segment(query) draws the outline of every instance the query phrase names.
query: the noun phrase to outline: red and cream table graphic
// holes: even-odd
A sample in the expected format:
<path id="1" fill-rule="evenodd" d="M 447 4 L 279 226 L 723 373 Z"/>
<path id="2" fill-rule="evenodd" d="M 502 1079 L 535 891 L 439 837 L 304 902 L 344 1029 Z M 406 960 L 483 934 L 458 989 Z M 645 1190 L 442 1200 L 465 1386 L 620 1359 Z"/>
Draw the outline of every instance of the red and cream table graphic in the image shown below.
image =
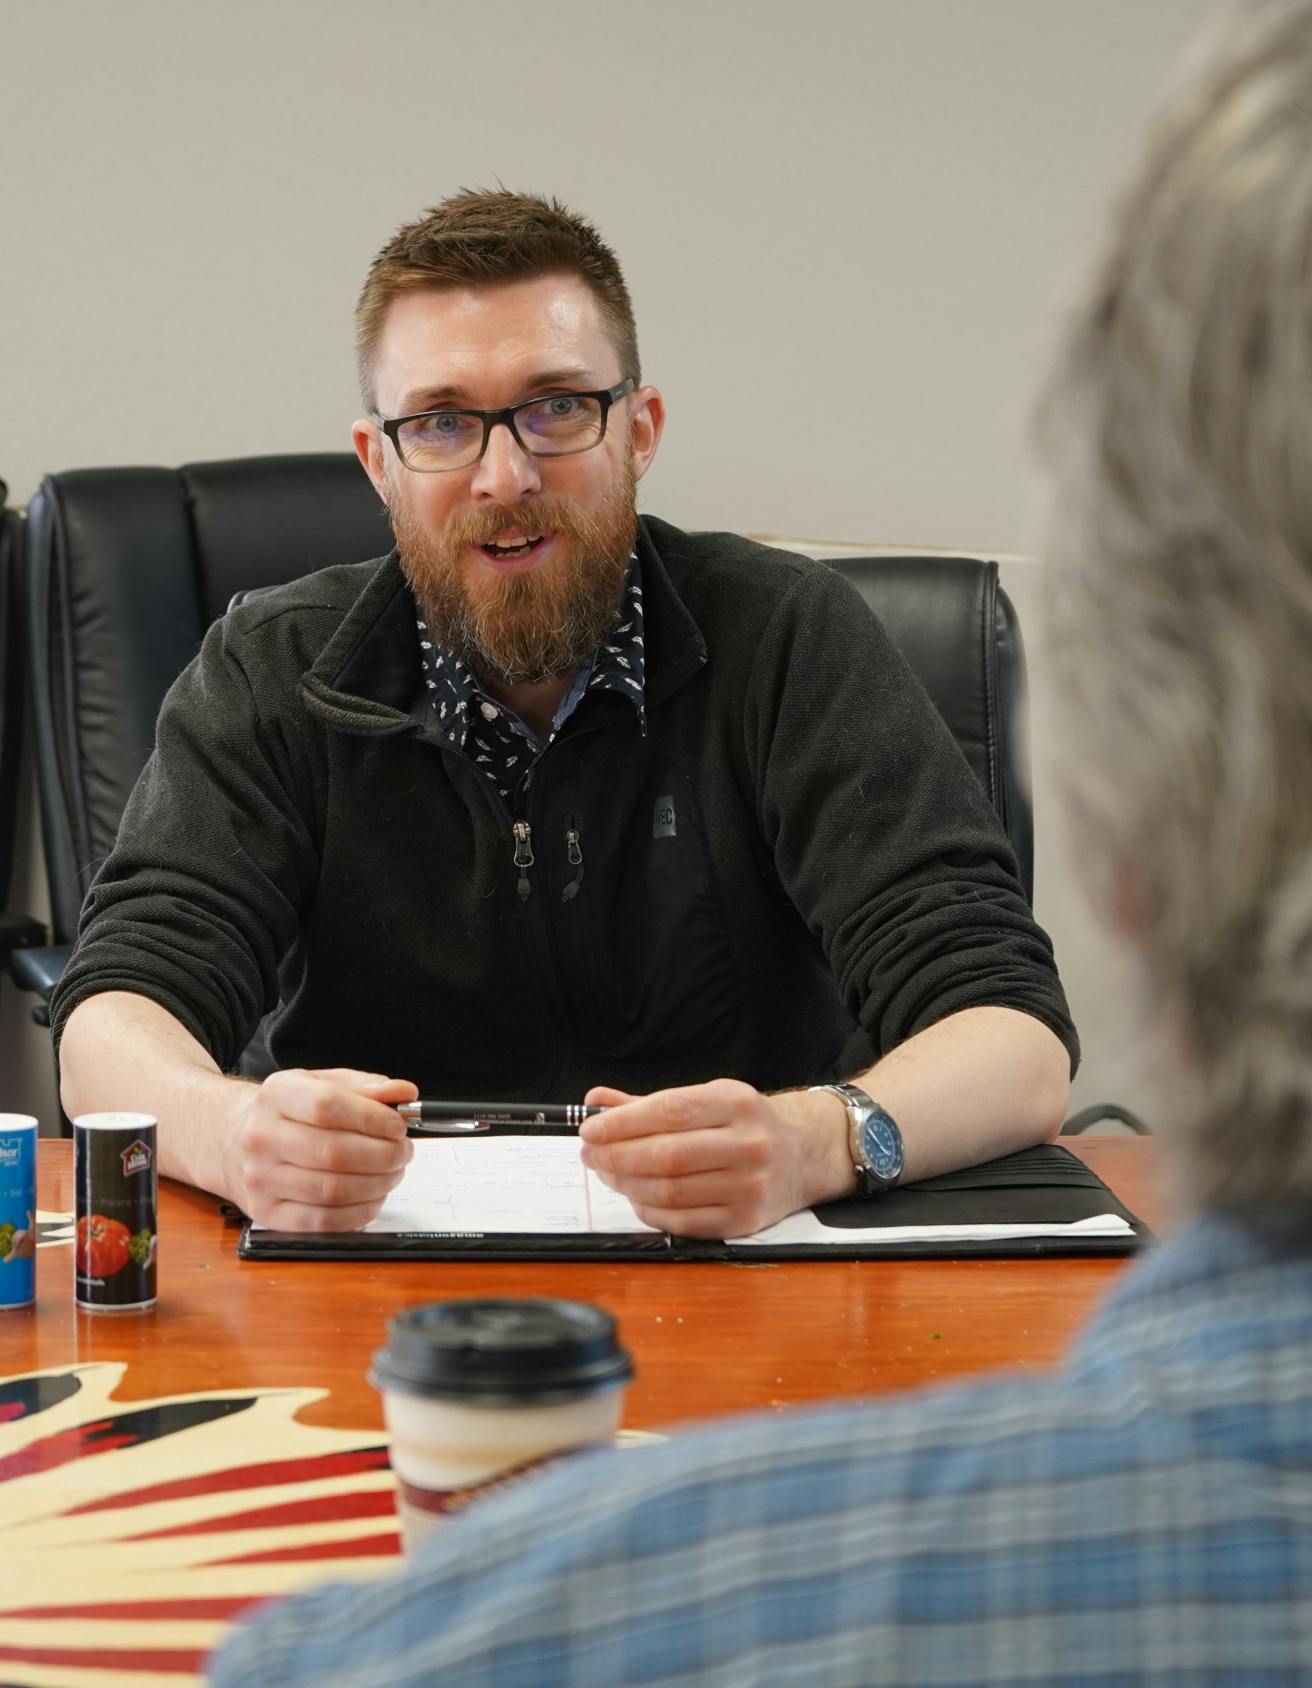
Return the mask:
<path id="1" fill-rule="evenodd" d="M 0 1314 L 0 1688 L 117 1688 L 194 1683 L 212 1646 L 240 1610 L 322 1578 L 376 1576 L 393 1564 L 398 1547 L 379 1398 L 367 1379 L 371 1356 L 396 1309 L 440 1297 L 549 1294 L 597 1302 L 613 1311 L 638 1369 L 625 1409 L 629 1427 L 651 1427 L 740 1410 L 883 1392 L 1003 1365 L 1049 1366 L 1125 1263 L 1109 1259 L 841 1262 L 747 1265 L 463 1262 L 239 1262 L 235 1230 L 210 1196 L 161 1182 L 158 1306 L 146 1314 L 90 1314 L 73 1308 L 71 1144 L 41 1142 L 36 1307 Z M 1154 1224 L 1150 1142 L 1107 1139 L 1075 1146 L 1130 1206 Z"/>
<path id="2" fill-rule="evenodd" d="M 0 1614 L 0 1681 L 37 1685 L 192 1682 L 227 1621 L 243 1608 L 331 1573 L 334 1577 L 377 1573 L 399 1552 L 386 1448 L 379 1439 L 297 1423 L 294 1413 L 323 1391 L 228 1391 L 119 1403 L 112 1397 L 126 1367 L 102 1363 L 0 1382 L 0 1504 L 5 1519 Z"/>

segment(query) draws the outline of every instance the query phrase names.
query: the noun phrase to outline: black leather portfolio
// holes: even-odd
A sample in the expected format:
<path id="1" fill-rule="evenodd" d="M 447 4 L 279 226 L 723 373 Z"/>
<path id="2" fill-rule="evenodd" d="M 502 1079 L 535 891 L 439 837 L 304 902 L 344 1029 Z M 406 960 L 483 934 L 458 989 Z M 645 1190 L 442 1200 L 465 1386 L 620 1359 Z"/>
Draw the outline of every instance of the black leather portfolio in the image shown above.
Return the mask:
<path id="1" fill-rule="evenodd" d="M 586 1228 L 592 1212 L 585 1197 L 574 1229 L 568 1211 L 545 1195 L 552 1178 L 535 1176 L 532 1197 L 494 1221 L 517 1228 L 478 1228 L 477 1212 L 496 1214 L 499 1183 L 484 1182 L 473 1206 L 447 1199 L 448 1189 L 466 1175 L 435 1166 L 426 1170 L 427 1183 L 404 1203 L 390 1201 L 374 1227 L 351 1233 L 292 1233 L 243 1224 L 237 1252 L 251 1259 L 518 1259 L 759 1262 L 806 1259 L 1076 1255 L 1122 1255 L 1134 1252 L 1150 1237 L 1147 1229 L 1084 1162 L 1060 1145 L 1044 1145 L 866 1199 L 852 1198 L 816 1207 L 752 1237 L 717 1241 L 681 1238 L 650 1229 Z M 525 1139 L 515 1127 L 515 1141 L 500 1148 L 531 1157 L 549 1132 Z M 478 1183 L 480 1143 L 464 1143 L 458 1161 Z M 533 1201 L 552 1207 L 552 1229 L 533 1230 Z M 517 1200 L 506 1186 L 506 1204 Z"/>

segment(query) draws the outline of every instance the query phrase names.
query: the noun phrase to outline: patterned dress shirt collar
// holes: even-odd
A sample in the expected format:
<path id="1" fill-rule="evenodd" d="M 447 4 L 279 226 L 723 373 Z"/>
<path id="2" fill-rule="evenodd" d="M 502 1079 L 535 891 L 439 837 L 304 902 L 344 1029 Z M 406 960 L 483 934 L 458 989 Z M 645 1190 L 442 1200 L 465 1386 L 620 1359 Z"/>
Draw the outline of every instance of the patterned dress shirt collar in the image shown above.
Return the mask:
<path id="1" fill-rule="evenodd" d="M 417 617 L 420 656 L 432 714 L 446 740 L 471 758 L 506 802 L 512 801 L 534 764 L 555 738 L 588 692 L 610 690 L 631 700 L 645 735 L 643 604 L 640 566 L 636 551 L 631 554 L 618 623 L 588 665 L 580 668 L 555 714 L 548 734 L 539 734 L 499 700 L 482 689 L 467 664 L 434 642 L 420 612 Z"/>

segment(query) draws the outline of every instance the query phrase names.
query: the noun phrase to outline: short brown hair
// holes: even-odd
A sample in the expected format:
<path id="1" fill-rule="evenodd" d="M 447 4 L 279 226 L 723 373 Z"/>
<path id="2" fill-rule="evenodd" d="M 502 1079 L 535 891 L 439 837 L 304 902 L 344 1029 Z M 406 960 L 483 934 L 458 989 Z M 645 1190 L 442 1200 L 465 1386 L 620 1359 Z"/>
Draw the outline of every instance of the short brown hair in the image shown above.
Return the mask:
<path id="1" fill-rule="evenodd" d="M 617 258 L 593 226 L 554 199 L 500 190 L 461 190 L 398 231 L 374 260 L 356 307 L 357 366 L 365 405 L 373 405 L 373 370 L 387 312 L 394 300 L 405 293 L 457 286 L 495 285 L 560 272 L 578 275 L 594 294 L 619 357 L 621 377 L 641 378 L 636 329 L 630 297 Z"/>

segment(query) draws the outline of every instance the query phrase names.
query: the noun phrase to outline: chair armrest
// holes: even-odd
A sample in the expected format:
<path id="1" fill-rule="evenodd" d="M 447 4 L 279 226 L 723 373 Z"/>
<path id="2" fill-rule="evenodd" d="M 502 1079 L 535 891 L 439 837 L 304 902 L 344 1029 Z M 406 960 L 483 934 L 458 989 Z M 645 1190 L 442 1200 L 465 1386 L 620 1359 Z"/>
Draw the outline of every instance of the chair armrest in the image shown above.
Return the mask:
<path id="1" fill-rule="evenodd" d="M 1141 1118 L 1122 1106 L 1114 1103 L 1097 1103 L 1083 1109 L 1068 1118 L 1062 1126 L 1060 1136 L 1080 1135 L 1091 1126 L 1103 1120 L 1109 1120 L 1125 1124 L 1135 1135 L 1151 1135 L 1151 1128 Z"/>
<path id="2" fill-rule="evenodd" d="M 49 1024 L 45 1007 L 72 953 L 72 945 L 24 947 L 16 950 L 10 959 L 10 973 L 19 987 L 36 992 L 42 1000 L 42 1007 L 34 1011 L 34 1016 L 40 1024 Z"/>
<path id="3" fill-rule="evenodd" d="M 0 968 L 8 967 L 14 952 L 33 946 L 43 944 L 47 935 L 45 927 L 31 916 L 6 911 L 0 914 Z"/>

